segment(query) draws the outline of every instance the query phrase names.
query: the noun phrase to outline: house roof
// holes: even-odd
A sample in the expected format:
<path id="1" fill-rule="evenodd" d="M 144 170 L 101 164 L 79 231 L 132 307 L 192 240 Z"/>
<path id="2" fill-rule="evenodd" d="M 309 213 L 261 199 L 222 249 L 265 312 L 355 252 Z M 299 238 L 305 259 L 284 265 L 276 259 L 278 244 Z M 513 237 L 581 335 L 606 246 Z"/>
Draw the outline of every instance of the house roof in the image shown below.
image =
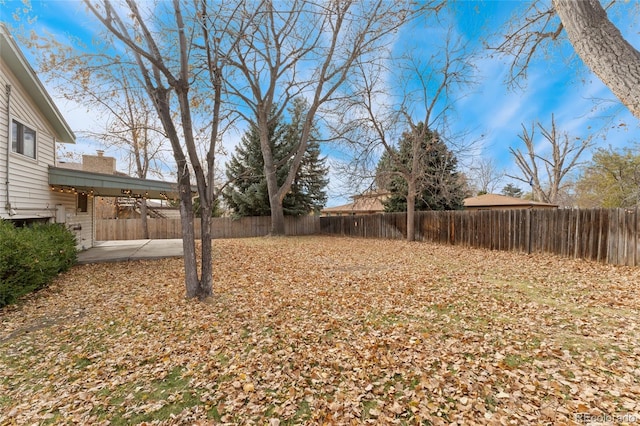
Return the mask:
<path id="1" fill-rule="evenodd" d="M 349 214 L 366 213 L 380 213 L 384 212 L 384 206 L 381 202 L 390 194 L 387 192 L 366 192 L 366 193 L 354 196 L 353 195 L 354 202 L 334 207 L 324 208 L 322 211 L 323 214 L 330 214 L 345 213 Z"/>
<path id="2" fill-rule="evenodd" d="M 38 106 L 40 110 L 51 125 L 55 133 L 56 140 L 60 142 L 69 143 L 75 143 L 75 135 L 66 121 L 49 95 L 41 82 L 21 51 L 5 25 L 0 22 L 0 56 L 7 65 L 30 96 Z"/>
<path id="3" fill-rule="evenodd" d="M 97 196 L 116 197 L 128 197 L 157 199 L 170 198 L 178 198 L 177 183 L 158 181 L 111 174 L 104 174 L 49 166 L 49 184 L 54 190 L 84 192 Z M 195 192 L 194 187 L 191 192 Z"/>
<path id="4" fill-rule="evenodd" d="M 372 213 L 384 212 L 384 207 L 380 200 L 374 199 L 367 199 L 363 200 L 356 200 L 355 202 L 333 207 L 325 208 L 322 211 L 322 213 Z"/>
<path id="5" fill-rule="evenodd" d="M 483 207 L 559 207 L 557 205 L 518 198 L 505 196 L 496 194 L 486 194 L 478 196 L 464 199 L 464 206 L 468 208 L 470 207 L 474 208 Z"/>

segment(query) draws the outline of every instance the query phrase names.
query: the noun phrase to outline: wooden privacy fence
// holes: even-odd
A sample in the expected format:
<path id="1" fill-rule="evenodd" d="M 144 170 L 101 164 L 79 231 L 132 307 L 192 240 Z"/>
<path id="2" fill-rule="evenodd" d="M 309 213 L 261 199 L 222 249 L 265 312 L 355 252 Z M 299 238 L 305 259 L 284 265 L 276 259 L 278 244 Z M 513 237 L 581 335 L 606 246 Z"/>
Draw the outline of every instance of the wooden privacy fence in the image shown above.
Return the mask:
<path id="1" fill-rule="evenodd" d="M 263 236 L 269 234 L 271 223 L 270 217 L 245 217 L 240 219 L 224 218 L 212 218 L 212 238 L 235 238 Z M 96 241 L 144 239 L 141 219 L 102 219 L 96 220 Z M 182 235 L 180 219 L 152 219 L 147 219 L 149 235 L 150 239 L 181 239 Z M 319 233 L 319 218 L 311 216 L 297 217 L 291 217 L 285 216 L 285 234 L 290 235 L 307 235 Z M 198 219 L 194 222 L 196 239 L 200 237 L 200 223 Z"/>
<path id="2" fill-rule="evenodd" d="M 532 253 L 550 253 L 572 258 L 582 258 L 605 263 L 635 266 L 640 264 L 640 227 L 637 209 L 542 209 L 415 212 L 416 239 L 435 243 L 461 245 L 488 249 Z M 372 238 L 406 238 L 406 212 L 363 216 L 320 217 L 320 231 L 325 234 Z"/>
<path id="3" fill-rule="evenodd" d="M 639 209 L 541 209 L 415 212 L 416 240 L 498 250 L 531 253 L 550 253 L 572 258 L 582 258 L 604 263 L 635 266 L 640 265 L 640 224 Z M 406 212 L 360 216 L 315 217 L 285 217 L 285 231 L 287 235 L 299 235 L 326 234 L 370 238 L 399 239 L 406 238 Z M 223 218 L 213 218 L 212 238 L 234 238 L 263 236 L 268 234 L 270 229 L 270 217 L 248 217 L 239 219 Z M 96 221 L 96 239 L 101 241 L 143 239 L 141 219 L 109 219 Z M 180 219 L 148 219 L 149 239 L 182 238 Z M 200 224 L 196 220 L 195 227 L 196 238 L 200 236 Z"/>

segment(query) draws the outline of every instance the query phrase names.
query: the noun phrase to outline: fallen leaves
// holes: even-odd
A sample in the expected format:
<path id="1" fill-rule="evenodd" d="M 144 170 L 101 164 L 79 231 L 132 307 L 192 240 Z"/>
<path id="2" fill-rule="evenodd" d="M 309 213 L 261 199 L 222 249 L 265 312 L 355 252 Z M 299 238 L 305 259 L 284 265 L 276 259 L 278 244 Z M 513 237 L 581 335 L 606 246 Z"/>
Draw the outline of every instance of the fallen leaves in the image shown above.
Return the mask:
<path id="1" fill-rule="evenodd" d="M 204 303 L 184 300 L 182 261 L 173 259 L 75 267 L 46 289 L 0 312 L 0 424 L 62 423 L 233 424 L 506 424 L 575 422 L 577 413 L 606 416 L 640 413 L 639 270 L 554 258 L 394 241 L 309 237 L 224 240 L 214 241 L 214 298 Z"/>

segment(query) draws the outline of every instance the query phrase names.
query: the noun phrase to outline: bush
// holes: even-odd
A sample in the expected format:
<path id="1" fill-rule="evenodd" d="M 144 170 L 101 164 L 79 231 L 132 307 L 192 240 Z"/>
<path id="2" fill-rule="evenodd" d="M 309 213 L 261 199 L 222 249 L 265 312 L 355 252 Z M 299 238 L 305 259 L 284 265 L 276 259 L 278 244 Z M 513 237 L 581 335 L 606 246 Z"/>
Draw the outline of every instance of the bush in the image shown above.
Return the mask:
<path id="1" fill-rule="evenodd" d="M 22 228 L 16 228 L 9 222 L 0 220 L 0 307 L 14 302 L 21 296 L 48 285 L 54 277 L 70 268 L 77 260 L 76 240 L 73 234 L 60 224 L 39 224 Z"/>

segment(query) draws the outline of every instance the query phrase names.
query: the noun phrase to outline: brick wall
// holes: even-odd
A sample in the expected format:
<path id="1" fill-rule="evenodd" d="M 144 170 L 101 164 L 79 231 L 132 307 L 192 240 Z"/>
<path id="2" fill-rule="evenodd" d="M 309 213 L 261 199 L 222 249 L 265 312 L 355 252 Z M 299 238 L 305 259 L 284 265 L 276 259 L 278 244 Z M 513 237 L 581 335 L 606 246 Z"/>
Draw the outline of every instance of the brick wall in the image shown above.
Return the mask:
<path id="1" fill-rule="evenodd" d="M 103 151 L 98 151 L 96 155 L 83 155 L 82 158 L 83 170 L 97 173 L 110 174 L 115 174 L 116 170 L 116 159 L 113 157 L 105 157 Z"/>

